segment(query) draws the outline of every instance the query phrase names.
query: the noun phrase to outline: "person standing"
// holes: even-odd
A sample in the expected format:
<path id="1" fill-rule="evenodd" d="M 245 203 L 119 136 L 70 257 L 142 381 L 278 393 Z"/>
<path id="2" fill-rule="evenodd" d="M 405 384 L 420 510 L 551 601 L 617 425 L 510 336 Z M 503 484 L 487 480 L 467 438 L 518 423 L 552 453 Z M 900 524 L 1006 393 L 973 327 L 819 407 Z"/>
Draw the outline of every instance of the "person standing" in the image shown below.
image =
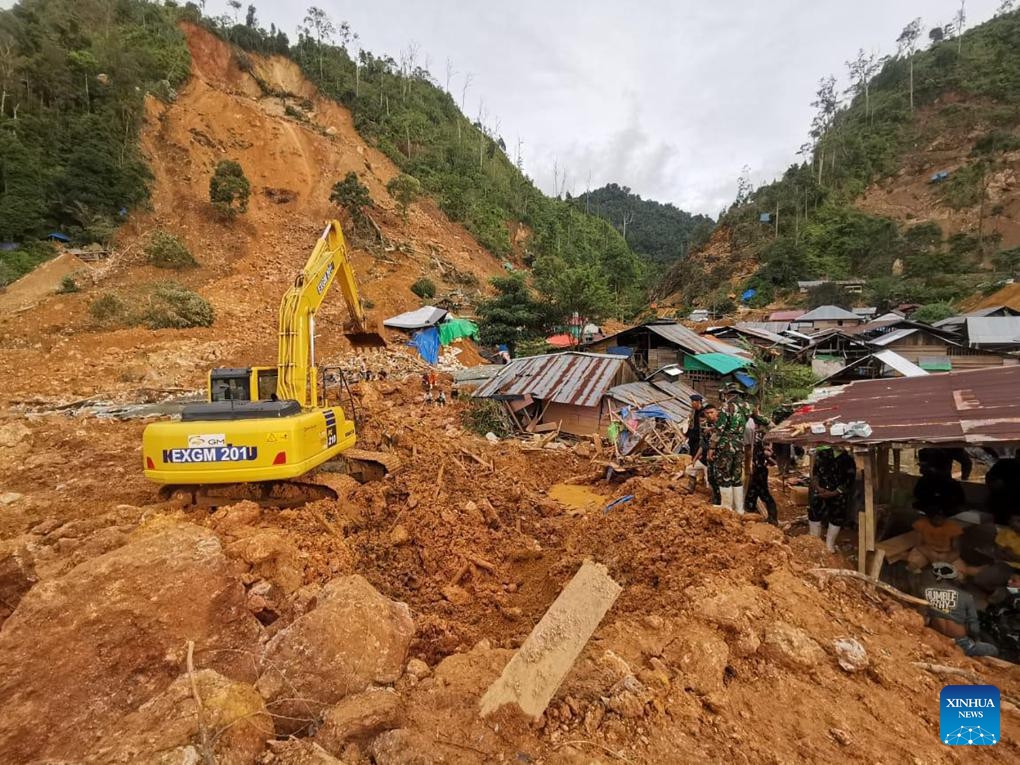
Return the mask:
<path id="1" fill-rule="evenodd" d="M 704 404 L 703 397 L 696 393 L 690 396 L 691 410 L 686 433 L 688 448 L 692 461 L 685 472 L 689 479 L 688 493 L 693 493 L 696 489 L 698 473 L 704 473 L 707 485 L 707 467 L 702 460 L 702 421 L 704 414 L 703 408 Z"/>
<path id="2" fill-rule="evenodd" d="M 748 512 L 757 511 L 757 504 L 759 500 L 765 505 L 768 523 L 778 526 L 777 504 L 771 494 L 768 482 L 769 476 L 769 464 L 772 454 L 771 450 L 765 441 L 766 429 L 760 424 L 754 432 L 754 441 L 752 449 L 750 478 L 744 508 Z"/>
<path id="3" fill-rule="evenodd" d="M 712 443 L 715 433 L 719 414 L 719 410 L 713 405 L 706 405 L 703 410 L 703 417 L 701 425 L 701 446 L 697 459 L 707 467 L 707 480 L 710 490 L 713 505 L 721 505 L 721 498 L 720 485 L 712 451 Z"/>
<path id="4" fill-rule="evenodd" d="M 721 391 L 724 402 L 717 420 L 710 451 L 708 456 L 715 466 L 717 479 L 720 489 L 720 504 L 733 510 L 739 514 L 744 514 L 744 488 L 743 484 L 744 464 L 744 438 L 747 422 L 751 415 L 751 409 L 742 399 L 742 390 L 737 385 L 729 385 Z"/>
<path id="5" fill-rule="evenodd" d="M 817 447 L 810 488 L 808 514 L 810 535 L 820 538 L 822 525 L 827 523 L 826 544 L 829 552 L 835 552 L 835 543 L 842 526 L 846 523 L 847 496 L 845 490 L 846 482 L 845 471 L 832 447 L 827 445 Z"/>

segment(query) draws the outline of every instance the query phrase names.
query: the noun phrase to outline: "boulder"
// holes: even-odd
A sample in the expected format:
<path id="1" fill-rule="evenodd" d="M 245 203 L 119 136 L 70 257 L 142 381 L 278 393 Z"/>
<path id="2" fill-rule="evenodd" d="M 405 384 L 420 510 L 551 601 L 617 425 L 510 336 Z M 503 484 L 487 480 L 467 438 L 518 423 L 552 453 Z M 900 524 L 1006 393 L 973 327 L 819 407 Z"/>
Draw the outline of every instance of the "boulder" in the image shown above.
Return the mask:
<path id="1" fill-rule="evenodd" d="M 35 583 L 37 578 L 32 557 L 24 544 L 17 539 L 0 542 L 0 626 L 7 619 L 22 598 Z"/>
<path id="2" fill-rule="evenodd" d="M 123 763 L 165 764 L 210 761 L 223 765 L 246 765 L 256 760 L 273 734 L 273 723 L 262 698 L 251 685 L 232 681 L 212 670 L 199 670 L 194 673 L 194 692 L 191 677 L 186 674 L 180 676 L 164 691 L 124 718 L 117 727 L 114 745 L 88 753 L 87 759 L 112 765 Z M 202 701 L 201 722 L 195 695 L 196 690 Z"/>
<path id="3" fill-rule="evenodd" d="M 254 681 L 253 656 L 262 629 L 245 607 L 244 587 L 233 575 L 216 535 L 196 525 L 158 521 L 135 532 L 127 545 L 82 563 L 64 575 L 37 583 L 22 599 L 0 633 L 0 762 L 18 762 L 76 756 L 95 744 L 98 736 L 117 729 L 118 720 L 167 688 L 182 671 L 188 640 L 194 641 L 196 663 L 236 680 Z"/>
<path id="4" fill-rule="evenodd" d="M 349 741 L 369 739 L 379 733 L 399 726 L 403 709 L 402 698 L 390 688 L 374 688 L 367 691 L 347 697 L 326 711 L 323 716 L 323 722 L 313 740 L 328 751 L 339 756 Z"/>
<path id="5" fill-rule="evenodd" d="M 869 659 L 865 648 L 860 642 L 852 638 L 840 638 L 833 642 L 838 664 L 841 668 L 849 673 L 854 673 L 866 669 L 869 665 Z"/>
<path id="6" fill-rule="evenodd" d="M 761 649 L 767 657 L 780 664 L 792 669 L 811 669 L 826 661 L 826 654 L 823 648 L 804 630 L 783 622 L 776 622 L 766 630 Z"/>
<path id="7" fill-rule="evenodd" d="M 373 742 L 370 750 L 376 765 L 444 765 L 448 763 L 474 762 L 481 760 L 469 757 L 469 752 L 461 752 L 459 757 L 451 753 L 448 747 L 444 747 L 422 734 L 410 729 L 396 729 L 381 734 Z"/>
<path id="8" fill-rule="evenodd" d="M 314 608 L 277 633 L 266 647 L 262 663 L 263 671 L 256 686 L 277 713 L 295 720 L 281 720 L 278 726 L 286 733 L 296 733 L 316 720 L 325 708 L 335 704 L 348 695 L 362 692 L 374 684 L 391 684 L 400 677 L 414 628 L 408 605 L 385 598 L 361 576 L 354 575 L 335 579 L 326 584 L 319 593 Z"/>

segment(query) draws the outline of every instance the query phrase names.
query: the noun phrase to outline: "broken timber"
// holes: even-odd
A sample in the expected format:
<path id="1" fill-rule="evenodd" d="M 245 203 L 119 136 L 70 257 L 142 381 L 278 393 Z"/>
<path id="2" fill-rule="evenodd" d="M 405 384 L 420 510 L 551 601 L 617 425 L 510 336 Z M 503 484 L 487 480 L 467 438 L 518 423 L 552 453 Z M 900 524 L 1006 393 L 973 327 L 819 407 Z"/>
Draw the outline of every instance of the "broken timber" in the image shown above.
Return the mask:
<path id="1" fill-rule="evenodd" d="M 514 704 L 532 720 L 540 717 L 594 631 L 623 589 L 609 576 L 605 565 L 585 561 L 528 637 L 481 699 L 481 715 L 487 716 L 506 704 Z"/>

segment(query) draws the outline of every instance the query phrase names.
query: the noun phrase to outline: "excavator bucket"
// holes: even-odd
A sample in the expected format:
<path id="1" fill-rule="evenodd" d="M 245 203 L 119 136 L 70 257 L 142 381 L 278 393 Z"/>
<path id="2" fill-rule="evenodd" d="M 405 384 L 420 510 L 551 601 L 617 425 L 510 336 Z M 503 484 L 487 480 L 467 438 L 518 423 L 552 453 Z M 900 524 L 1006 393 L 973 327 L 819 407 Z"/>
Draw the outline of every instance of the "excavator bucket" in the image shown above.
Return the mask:
<path id="1" fill-rule="evenodd" d="M 344 335 L 355 350 L 359 350 L 386 347 L 386 341 L 377 322 L 373 321 L 367 321 L 361 324 L 354 322 L 346 323 L 344 330 Z"/>

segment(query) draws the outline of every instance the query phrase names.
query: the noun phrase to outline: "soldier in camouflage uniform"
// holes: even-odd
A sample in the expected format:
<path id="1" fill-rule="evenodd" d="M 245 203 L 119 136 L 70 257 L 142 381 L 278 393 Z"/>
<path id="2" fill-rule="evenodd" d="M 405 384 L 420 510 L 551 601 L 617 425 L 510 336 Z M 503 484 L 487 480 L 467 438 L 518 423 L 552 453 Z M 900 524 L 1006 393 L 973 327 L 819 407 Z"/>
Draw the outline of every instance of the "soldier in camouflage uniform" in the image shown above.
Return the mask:
<path id="1" fill-rule="evenodd" d="M 764 420 L 757 421 L 759 426 L 754 433 L 754 443 L 752 448 L 751 467 L 751 472 L 744 509 L 748 512 L 757 511 L 757 504 L 759 499 L 766 506 L 768 522 L 773 525 L 778 525 L 777 506 L 774 498 L 772 497 L 768 483 L 768 466 L 772 453 L 765 441 L 766 429 L 764 425 Z"/>
<path id="2" fill-rule="evenodd" d="M 715 433 L 719 410 L 713 405 L 707 405 L 702 410 L 701 433 L 701 446 L 698 458 L 708 467 L 708 482 L 711 492 L 712 502 L 715 506 L 721 504 L 720 488 L 715 461 L 712 457 L 712 440 Z"/>
<path id="3" fill-rule="evenodd" d="M 744 511 L 743 469 L 744 457 L 744 432 L 748 420 L 752 415 L 751 407 L 741 398 L 742 391 L 739 387 L 732 385 L 722 390 L 723 400 L 712 440 L 709 456 L 715 466 L 717 478 L 720 487 L 721 505 L 734 510 L 741 515 Z"/>

